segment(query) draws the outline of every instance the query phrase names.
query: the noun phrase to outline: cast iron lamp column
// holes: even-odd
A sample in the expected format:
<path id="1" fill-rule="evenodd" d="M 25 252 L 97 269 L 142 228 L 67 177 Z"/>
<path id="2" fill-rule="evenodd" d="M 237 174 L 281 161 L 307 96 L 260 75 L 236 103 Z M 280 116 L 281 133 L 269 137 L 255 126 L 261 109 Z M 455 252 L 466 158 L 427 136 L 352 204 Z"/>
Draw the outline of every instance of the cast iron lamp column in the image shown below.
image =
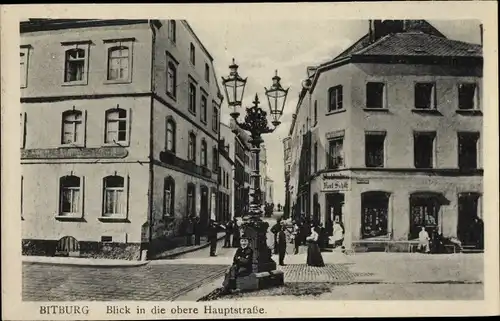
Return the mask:
<path id="1" fill-rule="evenodd" d="M 237 286 L 241 289 L 257 289 L 272 286 L 278 286 L 284 284 L 283 272 L 276 270 L 276 264 L 271 256 L 271 251 L 267 245 L 267 232 L 270 225 L 262 220 L 263 212 L 261 206 L 260 169 L 260 149 L 263 142 L 262 135 L 272 133 L 280 123 L 279 119 L 282 115 L 288 91 L 282 88 L 280 82 L 281 78 L 276 73 L 273 79 L 273 84 L 269 89 L 265 89 L 274 128 L 268 126 L 267 113 L 259 107 L 260 102 L 256 93 L 252 107 L 246 108 L 246 115 L 243 123 L 238 121 L 239 113 L 237 108 L 241 107 L 244 90 L 247 80 L 240 77 L 237 71 L 238 67 L 233 60 L 229 76 L 222 79 L 228 103 L 233 109 L 231 116 L 240 128 L 250 133 L 250 143 L 252 147 L 251 151 L 254 155 L 255 166 L 252 172 L 253 190 L 252 199 L 248 213 L 244 213 L 242 227 L 249 240 L 254 253 L 253 257 L 252 272 L 250 276 L 240 279 Z"/>

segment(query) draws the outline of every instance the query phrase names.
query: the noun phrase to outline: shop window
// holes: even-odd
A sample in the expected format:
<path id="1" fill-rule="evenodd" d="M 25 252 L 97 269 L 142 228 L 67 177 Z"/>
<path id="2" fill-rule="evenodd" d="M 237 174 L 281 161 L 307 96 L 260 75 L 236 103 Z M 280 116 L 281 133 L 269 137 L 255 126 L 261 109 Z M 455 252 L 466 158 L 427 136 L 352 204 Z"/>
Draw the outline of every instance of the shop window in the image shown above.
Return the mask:
<path id="1" fill-rule="evenodd" d="M 415 193 L 410 196 L 410 239 L 416 239 L 422 227 L 425 227 L 430 236 L 432 232 L 437 230 L 438 226 L 440 206 L 444 197 L 440 194 L 436 193 Z"/>
<path id="2" fill-rule="evenodd" d="M 362 221 L 362 237 L 365 238 L 384 236 L 388 235 L 388 222 L 389 200 L 390 194 L 383 192 L 366 192 L 361 195 Z"/>

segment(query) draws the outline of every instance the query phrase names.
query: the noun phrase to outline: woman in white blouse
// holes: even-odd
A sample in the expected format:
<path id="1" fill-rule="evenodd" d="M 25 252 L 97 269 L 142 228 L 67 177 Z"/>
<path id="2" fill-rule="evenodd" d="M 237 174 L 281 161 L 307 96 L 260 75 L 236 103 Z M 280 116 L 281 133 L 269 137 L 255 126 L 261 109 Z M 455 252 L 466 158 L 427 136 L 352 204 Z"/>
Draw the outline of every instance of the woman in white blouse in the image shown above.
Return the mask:
<path id="1" fill-rule="evenodd" d="M 311 233 L 306 239 L 306 240 L 308 244 L 307 259 L 307 265 L 310 266 L 322 267 L 325 266 L 321 253 L 320 249 L 318 245 L 318 241 L 319 235 L 314 226 L 311 226 Z"/>

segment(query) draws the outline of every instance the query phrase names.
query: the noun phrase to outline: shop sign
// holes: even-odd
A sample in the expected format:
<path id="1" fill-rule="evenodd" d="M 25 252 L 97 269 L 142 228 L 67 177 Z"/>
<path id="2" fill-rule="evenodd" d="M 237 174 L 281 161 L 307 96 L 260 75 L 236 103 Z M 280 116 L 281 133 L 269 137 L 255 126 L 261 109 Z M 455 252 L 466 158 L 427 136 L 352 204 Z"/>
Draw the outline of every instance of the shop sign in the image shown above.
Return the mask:
<path id="1" fill-rule="evenodd" d="M 322 191 L 345 191 L 349 190 L 350 186 L 348 178 L 343 178 L 333 177 L 328 175 L 324 175 L 323 178 L 323 182 Z"/>

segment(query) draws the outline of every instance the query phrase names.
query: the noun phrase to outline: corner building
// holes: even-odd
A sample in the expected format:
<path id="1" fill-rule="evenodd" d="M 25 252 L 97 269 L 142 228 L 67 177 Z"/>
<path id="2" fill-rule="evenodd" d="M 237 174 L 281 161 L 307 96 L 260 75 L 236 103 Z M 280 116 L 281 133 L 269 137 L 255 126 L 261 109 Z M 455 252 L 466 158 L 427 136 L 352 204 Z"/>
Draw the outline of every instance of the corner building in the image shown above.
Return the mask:
<path id="1" fill-rule="evenodd" d="M 82 256 L 138 259 L 148 253 L 149 257 L 178 243 L 173 241 L 184 233 L 184 222 L 188 216 L 199 216 L 204 224 L 208 223 L 211 210 L 215 205 L 218 164 L 218 137 L 221 96 L 213 66 L 213 59 L 186 21 L 175 20 L 63 20 L 34 19 L 21 23 L 21 111 L 22 221 L 23 255 L 53 255 L 58 251 L 75 252 Z"/>
<path id="2" fill-rule="evenodd" d="M 304 213 L 329 228 L 336 218 L 345 226 L 345 245 L 357 249 L 383 247 L 389 241 L 396 241 L 394 250 L 407 250 L 411 240 L 416 240 L 423 225 L 429 233 L 434 230 L 442 232 L 445 237 L 456 237 L 466 244 L 471 241 L 469 237 L 473 219 L 482 216 L 482 100 L 482 46 L 449 39 L 424 20 L 390 21 L 370 21 L 367 34 L 332 61 L 308 69 L 308 78 L 304 82 L 296 112 L 290 131 L 292 164 L 289 189 L 293 191 L 292 201 L 296 214 Z"/>

